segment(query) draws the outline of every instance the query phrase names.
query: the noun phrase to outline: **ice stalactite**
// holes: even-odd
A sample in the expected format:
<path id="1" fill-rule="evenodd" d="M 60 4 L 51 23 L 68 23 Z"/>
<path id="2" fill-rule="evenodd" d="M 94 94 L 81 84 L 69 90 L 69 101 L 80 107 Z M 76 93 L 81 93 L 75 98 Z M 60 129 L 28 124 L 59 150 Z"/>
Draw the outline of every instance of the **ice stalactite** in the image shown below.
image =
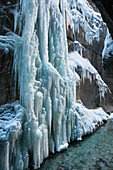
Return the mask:
<path id="1" fill-rule="evenodd" d="M 19 169 L 23 169 L 25 166 L 23 157 L 24 159 L 26 156 L 26 160 L 25 160 L 28 167 L 27 160 L 28 156 L 26 155 L 29 153 L 21 152 L 21 151 L 24 147 L 24 145 L 20 145 L 21 142 L 23 142 L 22 137 L 23 132 L 22 129 L 23 123 L 24 125 L 26 111 L 25 110 L 18 102 L 14 102 L 16 103 L 8 104 L 4 105 L 0 107 L 0 154 L 1 152 L 0 163 L 1 169 L 6 170 L 8 170 L 12 168 L 15 169 L 17 169 L 17 164 L 19 168 Z"/>
<path id="2" fill-rule="evenodd" d="M 15 19 L 15 31 L 18 30 L 18 26 L 22 25 L 24 19 L 23 31 L 21 29 L 21 40 L 15 48 L 14 72 L 19 84 L 20 94 L 20 100 L 22 104 L 28 111 L 27 120 L 25 126 L 28 136 L 28 148 L 33 154 L 34 167 L 36 168 L 40 166 L 44 158 L 48 156 L 49 152 L 54 152 L 54 150 L 60 151 L 68 146 L 67 142 L 70 141 L 71 135 L 71 129 L 69 134 L 67 138 L 67 125 L 70 130 L 71 122 L 71 114 L 74 114 L 73 104 L 76 100 L 76 95 L 75 91 L 76 84 L 73 80 L 73 75 L 71 80 L 67 76 L 68 72 L 67 57 L 68 56 L 67 49 L 66 35 L 65 22 L 65 13 L 63 5 L 64 3 L 60 1 L 56 3 L 51 1 L 41 1 L 38 3 L 34 0 L 30 1 L 21 1 L 20 5 L 20 9 L 18 11 L 18 18 Z M 62 13 L 59 8 L 59 2 L 61 7 Z M 22 13 L 22 16 L 19 14 Z"/>

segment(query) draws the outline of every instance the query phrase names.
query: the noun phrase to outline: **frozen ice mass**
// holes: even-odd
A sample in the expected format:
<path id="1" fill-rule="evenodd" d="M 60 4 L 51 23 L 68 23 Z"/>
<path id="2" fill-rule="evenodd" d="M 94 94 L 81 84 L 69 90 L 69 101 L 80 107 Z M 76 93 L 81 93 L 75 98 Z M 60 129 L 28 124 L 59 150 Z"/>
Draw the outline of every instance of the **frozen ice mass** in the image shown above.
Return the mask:
<path id="1" fill-rule="evenodd" d="M 13 69 L 12 73 L 14 78 L 15 86 L 15 95 L 18 87 L 20 97 L 19 98 L 20 100 L 0 107 L 0 149 L 2 160 L 0 157 L 0 164 L 1 170 L 22 170 L 29 167 L 32 157 L 32 165 L 34 169 L 39 168 L 44 159 L 48 157 L 50 153 L 59 152 L 67 148 L 70 142 L 76 140 L 82 140 L 82 136 L 92 133 L 97 127 L 103 123 L 103 121 L 108 119 L 108 116 L 102 108 L 92 109 L 87 109 L 82 102 L 76 100 L 76 85 L 87 78 L 90 82 L 95 81 L 99 88 L 100 100 L 108 90 L 108 87 L 102 79 L 98 72 L 92 65 L 88 59 L 83 58 L 82 52 L 84 47 L 76 40 L 76 33 L 79 33 L 79 27 L 81 26 L 83 30 L 83 35 L 87 43 L 90 44 L 94 41 L 99 41 L 100 33 L 102 30 L 102 25 L 105 25 L 99 12 L 96 12 L 90 5 L 87 0 L 19 0 L 14 11 L 14 32 L 8 32 L 6 36 L 0 35 L 0 47 L 6 54 L 10 50 L 14 52 L 14 56 Z M 68 53 L 68 47 L 66 33 L 69 26 L 72 29 L 75 41 L 75 48 L 73 52 Z M 106 50 L 106 45 L 102 56 L 108 56 Z M 109 33 L 105 41 L 107 42 Z"/>

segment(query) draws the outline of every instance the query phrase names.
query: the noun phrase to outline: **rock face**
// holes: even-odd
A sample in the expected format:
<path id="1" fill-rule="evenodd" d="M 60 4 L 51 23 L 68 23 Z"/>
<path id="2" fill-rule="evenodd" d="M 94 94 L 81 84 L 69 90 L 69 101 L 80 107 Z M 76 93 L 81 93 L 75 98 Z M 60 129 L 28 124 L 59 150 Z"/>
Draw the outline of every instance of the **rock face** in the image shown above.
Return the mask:
<path id="1" fill-rule="evenodd" d="M 96 108 L 100 106 L 102 106 L 103 107 L 105 103 L 105 99 L 103 98 L 102 97 L 100 101 L 99 90 L 98 85 L 96 85 L 95 81 L 90 82 L 89 79 L 85 79 L 85 81 L 80 83 L 79 87 L 78 85 L 77 88 L 77 99 L 82 101 L 84 105 L 88 108 Z"/>
<path id="2" fill-rule="evenodd" d="M 8 48 L 5 53 L 1 45 L 0 47 L 0 96 L 0 105 L 9 102 L 14 101 L 14 83 L 12 74 L 12 70 L 14 54 L 12 50 L 9 51 Z M 14 29 L 14 13 L 13 13 L 16 6 L 16 1 L 10 1 L 6 0 L 2 1 L 0 0 L 0 35 L 5 35 L 8 33 L 6 32 L 13 31 Z M 5 43 L 4 41 L 0 42 L 1 44 Z"/>
<path id="3" fill-rule="evenodd" d="M 106 23 L 109 29 L 110 33 L 113 39 L 113 1 L 111 0 L 106 1 L 104 0 L 92 0 L 96 5 L 102 15 L 103 19 Z M 105 71 L 103 73 L 103 77 L 105 77 L 106 84 L 107 82 L 109 87 L 110 87 L 112 88 L 110 88 L 113 93 L 113 88 L 111 86 L 111 85 L 113 81 L 113 57 L 111 53 L 110 52 L 111 57 L 108 58 L 103 60 L 104 65 L 104 69 Z"/>
<path id="4" fill-rule="evenodd" d="M 103 19 L 106 23 L 109 29 L 109 31 L 113 39 L 113 1 L 111 0 L 106 1 L 104 0 L 105 1 L 101 0 L 92 0 L 96 5 L 102 15 Z M 113 85 L 112 87 L 113 81 L 113 56 L 111 52 L 108 54 L 112 57 L 106 58 L 104 58 L 103 62 L 104 66 L 102 67 L 104 67 L 103 76 L 105 81 L 108 85 L 109 86 L 112 93 L 113 93 Z M 111 101 L 111 103 L 113 103 L 113 99 L 110 99 Z M 113 98 L 113 96 L 113 95 L 109 95 L 112 96 L 111 98 Z"/>
<path id="5" fill-rule="evenodd" d="M 72 17 L 73 22 L 76 22 L 76 28 L 74 28 L 75 32 L 76 33 L 73 33 L 72 24 L 68 27 L 67 32 L 68 45 L 68 49 L 69 53 L 75 50 L 76 51 L 77 49 L 80 54 L 82 50 L 82 55 L 83 57 L 88 59 L 95 68 L 97 69 L 101 76 L 103 76 L 103 79 L 106 80 L 106 77 L 104 76 L 104 72 L 102 60 L 102 53 L 104 46 L 104 41 L 106 37 L 107 29 L 106 25 L 105 25 L 102 20 L 101 22 L 99 16 L 96 17 L 96 15 L 98 11 L 97 7 L 95 6 L 91 0 L 88 0 L 89 4 L 93 7 L 92 12 L 88 12 L 88 7 L 86 12 L 85 10 L 84 12 L 83 7 L 85 2 L 82 2 L 82 4 L 79 4 L 75 6 L 71 6 L 71 12 L 72 10 L 73 19 Z M 81 99 L 84 104 L 88 107 L 90 108 L 94 108 L 98 106 L 103 106 L 107 111 L 106 103 L 103 98 L 100 102 L 99 91 L 99 90 L 95 83 L 95 81 L 90 84 L 90 82 L 87 78 L 84 82 L 81 82 L 79 87 L 77 87 L 77 95 L 78 99 Z M 95 33 L 92 33 L 92 29 L 99 33 L 98 34 L 97 36 Z M 92 39 L 87 39 L 87 34 L 89 38 L 91 34 Z M 76 11 L 76 14 L 74 14 L 74 11 Z M 112 96 L 110 94 L 106 96 L 108 96 Z M 92 15 L 88 14 L 91 13 L 92 13 Z M 109 83 L 107 80 L 106 83 Z M 107 102 L 109 103 L 108 99 Z M 111 97 L 110 97 L 110 101 L 111 99 Z M 112 105 L 111 102 L 110 105 Z M 78 12 L 78 16 L 77 14 Z M 98 39 L 99 37 L 99 41 Z"/>

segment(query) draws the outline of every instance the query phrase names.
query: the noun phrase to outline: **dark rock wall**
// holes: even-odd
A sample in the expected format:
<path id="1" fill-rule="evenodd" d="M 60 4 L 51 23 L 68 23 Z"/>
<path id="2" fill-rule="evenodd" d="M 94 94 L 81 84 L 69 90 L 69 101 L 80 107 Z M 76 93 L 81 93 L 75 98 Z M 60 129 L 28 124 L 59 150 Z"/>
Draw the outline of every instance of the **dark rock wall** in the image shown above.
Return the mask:
<path id="1" fill-rule="evenodd" d="M 4 104 L 8 102 L 14 101 L 14 82 L 11 80 L 13 80 L 12 75 L 13 56 L 13 51 L 9 51 L 8 55 L 7 53 L 6 55 L 2 49 L 0 49 L 0 105 Z M 16 6 L 16 0 L 9 0 L 11 1 L 5 0 L 0 0 L 0 35 L 7 35 L 5 34 L 9 31 L 13 31 L 14 29 L 14 16 L 13 11 Z"/>
<path id="2" fill-rule="evenodd" d="M 113 0 L 92 0 L 96 5 L 98 9 L 99 9 L 105 23 L 107 23 L 107 25 L 112 36 L 113 38 Z"/>
<path id="3" fill-rule="evenodd" d="M 86 107 L 91 109 L 92 108 L 96 108 L 102 105 L 104 105 L 104 100 L 103 98 L 100 102 L 99 89 L 95 81 L 90 82 L 89 79 L 85 79 L 84 83 L 83 80 L 78 87 L 77 85 L 77 100 L 81 100 Z"/>
<path id="4" fill-rule="evenodd" d="M 92 0 L 95 4 L 99 10 L 103 18 L 104 22 L 106 22 L 107 25 L 109 29 L 109 31 L 113 39 L 113 0 Z M 103 66 L 104 68 L 102 73 L 104 81 L 106 82 L 110 89 L 112 93 L 111 95 L 110 93 L 107 97 L 107 102 L 106 100 L 108 107 L 108 111 L 109 109 L 112 110 L 113 110 L 113 109 L 111 109 L 110 109 L 113 104 L 113 56 L 111 54 L 111 57 L 107 59 L 106 58 L 103 62 Z"/>
<path id="5" fill-rule="evenodd" d="M 105 109 L 109 112 L 111 112 L 112 111 L 113 113 L 113 78 L 109 78 L 106 74 L 107 73 L 103 72 L 104 76 L 104 80 L 108 86 L 110 90 L 110 92 L 106 94 L 105 107 Z"/>

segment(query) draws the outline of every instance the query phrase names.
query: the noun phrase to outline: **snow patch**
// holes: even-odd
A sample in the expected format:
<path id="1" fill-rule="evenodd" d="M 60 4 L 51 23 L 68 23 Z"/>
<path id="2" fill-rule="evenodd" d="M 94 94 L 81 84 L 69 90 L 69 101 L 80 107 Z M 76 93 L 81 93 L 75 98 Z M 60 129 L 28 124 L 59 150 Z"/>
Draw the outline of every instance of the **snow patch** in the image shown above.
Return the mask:
<path id="1" fill-rule="evenodd" d="M 77 112 L 78 112 L 77 116 L 78 114 L 77 118 L 78 124 L 78 133 L 77 140 L 81 140 L 84 135 L 92 133 L 96 128 L 98 126 L 102 124 L 104 120 L 107 120 L 109 116 L 108 116 L 102 108 L 92 109 L 88 109 L 81 103 L 76 103 L 75 106 Z"/>

